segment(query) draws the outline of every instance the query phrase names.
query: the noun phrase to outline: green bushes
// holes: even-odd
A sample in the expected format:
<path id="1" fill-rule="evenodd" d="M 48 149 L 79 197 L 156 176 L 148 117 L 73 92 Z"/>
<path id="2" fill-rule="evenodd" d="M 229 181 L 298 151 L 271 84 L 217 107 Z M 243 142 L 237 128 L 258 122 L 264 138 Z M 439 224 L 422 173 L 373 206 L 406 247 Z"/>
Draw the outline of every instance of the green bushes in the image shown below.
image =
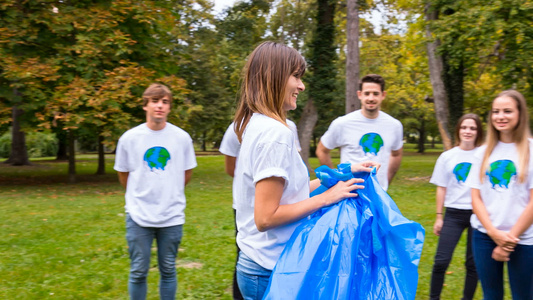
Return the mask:
<path id="1" fill-rule="evenodd" d="M 28 156 L 32 158 L 50 156 L 56 156 L 58 149 L 58 141 L 54 133 L 36 132 L 31 132 L 26 134 L 26 145 L 28 152 Z M 6 158 L 9 157 L 11 150 L 11 133 L 10 131 L 0 136 L 0 157 Z"/>

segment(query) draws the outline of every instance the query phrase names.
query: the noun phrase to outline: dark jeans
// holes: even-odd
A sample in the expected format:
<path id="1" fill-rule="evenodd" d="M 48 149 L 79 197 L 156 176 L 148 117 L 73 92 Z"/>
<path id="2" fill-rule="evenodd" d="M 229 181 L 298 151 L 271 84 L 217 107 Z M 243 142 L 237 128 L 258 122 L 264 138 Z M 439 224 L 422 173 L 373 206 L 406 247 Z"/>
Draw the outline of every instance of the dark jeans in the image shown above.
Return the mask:
<path id="1" fill-rule="evenodd" d="M 482 287 L 485 300 L 500 300 L 504 298 L 504 285 L 503 281 L 504 267 L 504 262 L 497 261 L 492 258 L 492 253 L 497 244 L 487 235 L 477 230 L 474 230 L 473 237 L 473 251 L 476 265 Z M 510 259 L 507 263 L 507 266 L 512 297 L 515 300 L 529 300 L 533 299 L 533 245 L 517 245 L 514 250 L 510 255 Z"/>
<path id="2" fill-rule="evenodd" d="M 243 300 L 243 296 L 242 295 L 239 288 L 237 278 L 237 262 L 240 250 L 238 245 L 235 242 L 237 253 L 236 251 L 237 255 L 235 263 L 235 267 L 233 277 L 233 299 L 236 300 Z M 236 215 L 236 211 L 234 208 L 233 212 L 234 212 L 235 232 L 235 236 L 237 236 L 238 230 L 237 232 Z"/>
<path id="3" fill-rule="evenodd" d="M 454 250 L 457 245 L 464 230 L 467 229 L 468 234 L 467 237 L 466 262 L 465 260 L 466 273 L 463 292 L 463 299 L 473 299 L 477 285 L 478 277 L 476 271 L 472 249 L 472 229 L 470 225 L 470 218 L 472 214 L 472 210 L 466 210 L 451 208 L 446 208 L 446 211 L 435 257 L 431 279 L 430 294 L 430 300 L 440 299 L 440 296 L 444 282 L 445 273 L 451 261 Z"/>

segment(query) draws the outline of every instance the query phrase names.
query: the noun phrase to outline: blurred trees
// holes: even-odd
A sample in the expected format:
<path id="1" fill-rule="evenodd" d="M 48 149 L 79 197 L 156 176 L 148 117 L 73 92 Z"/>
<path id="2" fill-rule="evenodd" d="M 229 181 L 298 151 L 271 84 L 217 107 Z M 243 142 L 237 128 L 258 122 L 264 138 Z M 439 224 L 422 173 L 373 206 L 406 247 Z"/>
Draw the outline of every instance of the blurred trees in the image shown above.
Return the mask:
<path id="1" fill-rule="evenodd" d="M 70 136 L 70 146 L 82 129 L 85 143 L 92 138 L 100 154 L 99 174 L 104 172 L 104 145 L 112 149 L 122 132 L 145 120 L 139 96 L 150 82 L 159 81 L 168 84 L 176 95 L 170 121 L 187 130 L 203 151 L 217 147 L 227 126 L 232 120 L 238 94 L 241 70 L 249 53 L 263 40 L 274 40 L 286 43 L 301 52 L 310 64 L 304 79 L 306 90 L 298 99 L 299 108 L 289 116 L 297 122 L 305 156 L 333 119 L 345 113 L 348 88 L 358 84 L 350 76 L 349 48 L 359 45 L 359 74 L 378 73 L 386 78 L 388 94 L 382 108 L 403 122 L 406 134 L 420 137 L 419 151 L 423 152 L 425 136 L 435 134 L 436 127 L 440 129 L 441 139 L 448 147 L 452 142 L 449 133 L 462 113 L 471 112 L 485 115 L 494 96 L 503 89 L 514 88 L 524 93 L 530 102 L 533 96 L 533 26 L 533 3 L 529 0 L 356 0 L 359 13 L 349 15 L 348 2 L 328 0 L 255 0 L 239 1 L 215 16 L 212 3 L 204 0 L 156 1 L 86 0 L 73 1 L 5 0 L 0 5 L 0 135 L 12 129 L 12 147 L 8 161 L 13 164 L 28 164 L 24 133 L 39 131 L 54 132 L 60 140 L 60 153 Z M 359 17 L 359 38 L 348 30 L 348 21 Z M 71 174 L 75 174 L 73 153 Z"/>

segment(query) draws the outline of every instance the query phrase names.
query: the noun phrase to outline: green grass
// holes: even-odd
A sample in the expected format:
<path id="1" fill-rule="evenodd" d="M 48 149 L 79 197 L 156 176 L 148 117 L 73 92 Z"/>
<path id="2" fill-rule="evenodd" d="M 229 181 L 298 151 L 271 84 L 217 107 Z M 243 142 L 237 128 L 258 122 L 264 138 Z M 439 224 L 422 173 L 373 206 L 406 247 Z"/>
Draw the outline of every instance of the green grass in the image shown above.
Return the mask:
<path id="1" fill-rule="evenodd" d="M 124 191 L 119 185 L 112 167 L 114 158 L 109 155 L 106 166 L 108 175 L 96 176 L 96 160 L 94 155 L 77 156 L 78 184 L 67 184 L 66 163 L 45 159 L 33 160 L 34 166 L 15 167 L 0 165 L 0 299 L 127 299 L 127 282 L 129 263 L 125 238 L 124 203 Z M 179 299 L 231 299 L 231 284 L 235 255 L 233 214 L 231 206 L 231 178 L 223 172 L 223 156 L 198 156 L 198 166 L 193 173 L 193 180 L 186 189 L 187 203 L 183 240 L 180 249 L 178 263 Z M 406 152 L 399 172 L 388 191 L 406 217 L 422 224 L 426 230 L 426 238 L 419 268 L 419 281 L 416 299 L 428 299 L 430 275 L 437 239 L 432 232 L 434 217 L 434 187 L 428 183 L 438 152 L 420 155 L 410 152 Z M 463 285 L 465 241 L 463 236 L 449 270 L 441 299 L 460 299 Z M 149 279 L 149 299 L 158 299 L 158 274 L 154 252 Z M 481 299 L 481 290 L 479 286 L 475 299 Z M 312 158 L 311 162 L 314 167 L 318 166 L 317 160 Z"/>

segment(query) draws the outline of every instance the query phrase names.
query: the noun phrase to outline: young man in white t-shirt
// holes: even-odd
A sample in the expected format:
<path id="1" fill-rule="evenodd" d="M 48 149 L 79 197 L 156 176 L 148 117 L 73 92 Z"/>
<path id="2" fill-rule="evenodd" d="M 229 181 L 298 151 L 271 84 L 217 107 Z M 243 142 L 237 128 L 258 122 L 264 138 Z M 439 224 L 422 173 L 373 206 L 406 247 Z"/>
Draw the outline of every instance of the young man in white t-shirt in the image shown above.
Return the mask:
<path id="1" fill-rule="evenodd" d="M 380 110 L 381 104 L 386 96 L 384 79 L 378 75 L 371 74 L 363 77 L 359 85 L 358 96 L 361 102 L 361 109 L 350 113 L 336 119 L 331 123 L 328 129 L 321 139 L 317 147 L 316 154 L 321 164 L 334 168 L 329 151 L 340 147 L 341 162 L 357 163 L 370 160 L 380 163 L 381 167 L 377 174 L 377 178 L 381 186 L 386 190 L 400 166 L 403 148 L 403 127 L 401 123 L 386 113 Z"/>
<path id="2" fill-rule="evenodd" d="M 119 181 L 126 190 L 126 234 L 131 262 L 128 288 L 131 299 L 146 299 L 147 289 L 146 280 L 150 265 L 151 248 L 154 237 L 157 241 L 158 257 L 158 265 L 160 273 L 160 299 L 175 299 L 177 285 L 175 261 L 182 236 L 182 229 L 185 219 L 184 212 L 186 201 L 184 191 L 185 185 L 190 181 L 193 168 L 197 166 L 192 140 L 187 132 L 166 121 L 171 108 L 172 95 L 168 87 L 161 84 L 151 84 L 143 94 L 143 109 L 146 113 L 146 122 L 124 133 L 118 143 L 114 168 L 118 173 Z"/>

